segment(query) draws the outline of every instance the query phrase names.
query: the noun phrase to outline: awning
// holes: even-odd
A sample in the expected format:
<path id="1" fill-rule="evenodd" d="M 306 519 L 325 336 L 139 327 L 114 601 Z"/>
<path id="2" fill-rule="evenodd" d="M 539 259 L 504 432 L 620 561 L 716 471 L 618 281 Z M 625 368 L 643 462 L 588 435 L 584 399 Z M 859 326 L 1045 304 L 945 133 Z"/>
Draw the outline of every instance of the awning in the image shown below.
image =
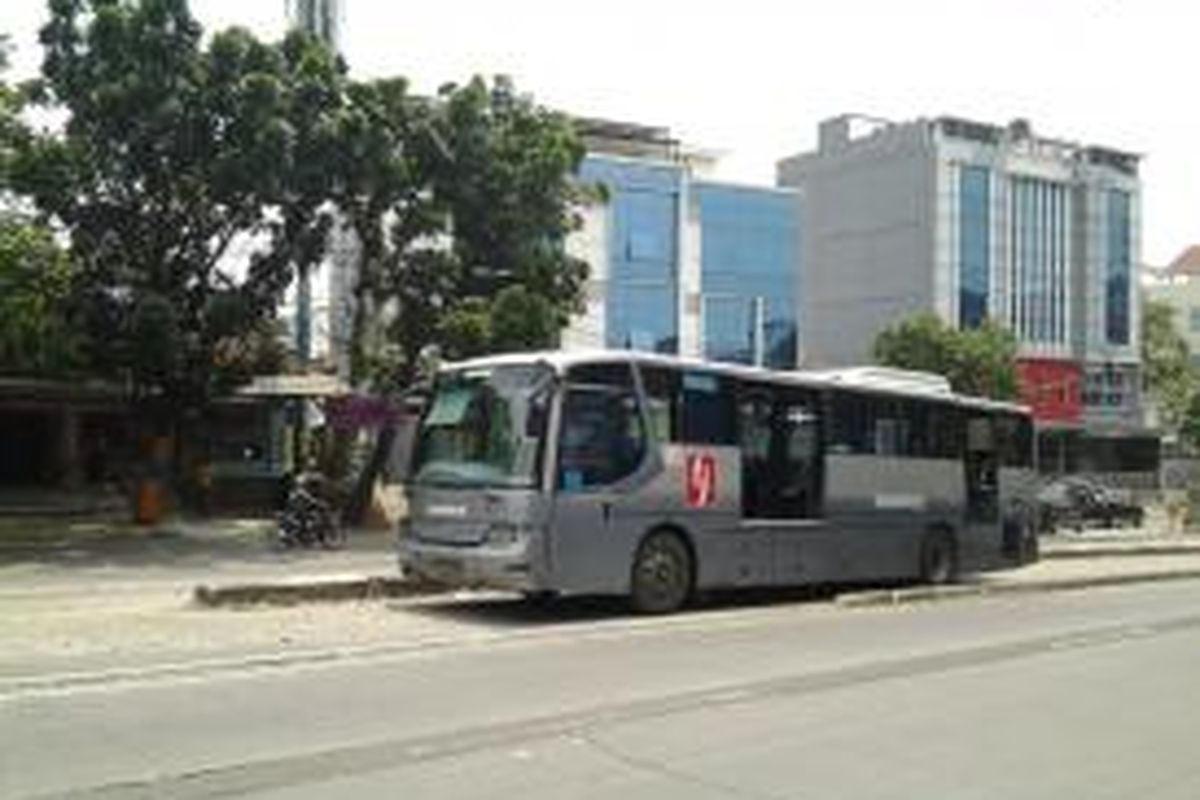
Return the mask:
<path id="1" fill-rule="evenodd" d="M 257 376 L 248 384 L 237 390 L 236 395 L 246 397 L 322 398 L 349 395 L 350 387 L 338 377 L 321 373 L 295 375 L 273 375 Z"/>

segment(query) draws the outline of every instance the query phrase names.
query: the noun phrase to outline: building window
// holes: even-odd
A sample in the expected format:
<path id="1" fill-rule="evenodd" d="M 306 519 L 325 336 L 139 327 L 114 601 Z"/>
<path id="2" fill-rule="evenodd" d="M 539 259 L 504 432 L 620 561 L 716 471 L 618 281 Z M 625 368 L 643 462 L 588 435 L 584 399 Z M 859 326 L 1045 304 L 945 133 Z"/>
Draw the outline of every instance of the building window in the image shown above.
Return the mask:
<path id="1" fill-rule="evenodd" d="M 960 172 L 959 251 L 959 326 L 965 328 L 978 327 L 987 316 L 990 279 L 990 176 L 988 168 L 976 166 L 964 166 Z"/>
<path id="2" fill-rule="evenodd" d="M 612 256 L 606 301 L 606 343 L 609 347 L 668 353 L 678 350 L 677 217 L 678 195 L 673 183 L 674 177 L 625 166 L 614 173 L 611 206 L 610 252 Z"/>
<path id="3" fill-rule="evenodd" d="M 1015 175 L 1010 182 L 1010 205 L 1009 262 L 1011 286 L 1010 326 L 1023 342 L 1064 343 L 1066 339 L 1067 297 L 1067 241 L 1068 197 L 1066 188 L 1062 184 Z"/>
<path id="4" fill-rule="evenodd" d="M 625 260 L 636 266 L 633 271 L 640 276 L 648 269 L 657 277 L 665 277 L 664 272 L 670 270 L 674 263 L 676 226 L 675 221 L 676 196 L 667 193 L 640 191 L 629 191 L 620 201 L 620 212 L 624 212 L 623 226 L 624 240 L 623 253 Z"/>
<path id="5" fill-rule="evenodd" d="M 707 358 L 751 364 L 760 352 L 764 365 L 784 369 L 796 367 L 796 318 L 798 243 L 796 197 L 786 193 L 696 183 L 693 196 L 701 224 L 702 351 Z"/>
<path id="6" fill-rule="evenodd" d="M 1130 308 L 1131 242 L 1131 204 L 1129 192 L 1112 189 L 1108 194 L 1108 217 L 1107 222 L 1108 254 L 1106 276 L 1106 337 L 1109 344 L 1128 345 L 1130 340 Z"/>

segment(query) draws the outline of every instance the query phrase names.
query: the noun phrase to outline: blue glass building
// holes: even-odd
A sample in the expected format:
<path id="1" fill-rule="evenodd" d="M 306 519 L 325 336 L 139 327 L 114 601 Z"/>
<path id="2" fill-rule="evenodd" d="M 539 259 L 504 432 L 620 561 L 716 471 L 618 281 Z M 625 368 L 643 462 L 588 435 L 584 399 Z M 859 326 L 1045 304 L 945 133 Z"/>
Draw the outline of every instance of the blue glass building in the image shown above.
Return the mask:
<path id="1" fill-rule="evenodd" d="M 695 178 L 687 161 L 662 150 L 639 156 L 594 153 L 586 158 L 579 173 L 583 181 L 605 187 L 606 200 L 591 211 L 589 223 L 598 237 L 586 258 L 591 263 L 594 300 L 587 314 L 601 319 L 582 319 L 564 336 L 565 344 L 626 348 L 785 368 L 796 367 L 799 258 L 798 194 L 791 190 L 733 185 Z"/>
<path id="2" fill-rule="evenodd" d="M 588 157 L 581 166 L 580 175 L 585 182 L 604 185 L 607 196 L 607 272 L 604 283 L 605 347 L 628 348 L 666 353 L 678 353 L 680 205 L 685 170 L 680 165 L 645 163 L 621 159 Z"/>
<path id="3" fill-rule="evenodd" d="M 704 355 L 715 360 L 761 364 L 777 368 L 791 368 L 797 365 L 797 317 L 799 264 L 798 198 L 795 192 L 701 182 L 695 183 L 692 195 L 700 216 L 701 248 L 702 323 Z"/>

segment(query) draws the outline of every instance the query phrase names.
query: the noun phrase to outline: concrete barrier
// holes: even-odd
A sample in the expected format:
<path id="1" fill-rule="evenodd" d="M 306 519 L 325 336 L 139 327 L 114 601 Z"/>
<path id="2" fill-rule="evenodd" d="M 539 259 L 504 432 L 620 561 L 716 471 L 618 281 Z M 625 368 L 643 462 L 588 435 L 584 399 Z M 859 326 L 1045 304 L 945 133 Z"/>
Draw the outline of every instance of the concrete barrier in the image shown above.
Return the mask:
<path id="1" fill-rule="evenodd" d="M 358 576 L 354 577 L 324 577 L 308 579 L 300 578 L 283 581 L 218 585 L 199 585 L 194 588 L 192 598 L 195 604 L 211 608 L 258 604 L 275 605 L 290 605 L 305 602 L 369 600 L 373 599 L 405 597 L 436 593 L 445 590 L 443 586 L 398 576 Z"/>

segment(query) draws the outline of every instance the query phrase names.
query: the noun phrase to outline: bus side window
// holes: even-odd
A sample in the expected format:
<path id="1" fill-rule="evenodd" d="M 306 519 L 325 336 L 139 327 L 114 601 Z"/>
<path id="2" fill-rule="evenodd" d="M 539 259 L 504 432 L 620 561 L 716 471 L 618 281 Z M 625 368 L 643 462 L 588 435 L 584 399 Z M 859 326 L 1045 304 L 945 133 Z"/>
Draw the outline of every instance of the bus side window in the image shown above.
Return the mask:
<path id="1" fill-rule="evenodd" d="M 995 418 L 995 428 L 1002 465 L 1009 467 L 1028 467 L 1032 465 L 1032 428 L 1028 418 L 1015 414 L 1008 414 Z"/>
<path id="2" fill-rule="evenodd" d="M 658 443 L 667 443 L 679 440 L 678 400 L 679 390 L 679 373 L 673 369 L 640 365 L 639 370 L 645 395 L 646 413 L 649 425 L 651 439 Z"/>
<path id="3" fill-rule="evenodd" d="M 558 485 L 561 490 L 575 491 L 612 484 L 632 474 L 642 462 L 646 446 L 646 440 L 629 363 L 621 362 L 576 365 L 567 372 L 568 389 L 564 397 L 559 449 Z"/>
<path id="4" fill-rule="evenodd" d="M 717 374 L 698 370 L 683 371 L 651 366 L 639 366 L 653 439 L 657 442 L 680 442 L 690 444 L 736 445 L 736 404 L 733 381 Z"/>
<path id="5" fill-rule="evenodd" d="M 733 381 L 715 374 L 697 371 L 687 371 L 682 374 L 682 441 L 691 444 L 736 445 L 736 414 Z"/>
<path id="6" fill-rule="evenodd" d="M 833 455 L 868 454 L 874 452 L 874 422 L 869 404 L 866 398 L 849 392 L 837 391 L 830 395 L 830 408 L 832 421 L 829 437 L 829 453 Z"/>
<path id="7" fill-rule="evenodd" d="M 641 463 L 645 452 L 645 436 L 635 396 L 629 391 L 594 388 L 570 388 L 564 398 L 562 427 L 559 449 L 558 487 L 563 490 L 574 491 L 612 484 L 632 474 Z"/>
<path id="8" fill-rule="evenodd" d="M 771 476 L 772 410 L 771 396 L 766 389 L 758 391 L 751 387 L 743 387 L 743 395 L 738 402 L 739 441 L 742 458 L 742 513 L 745 518 L 761 518 L 771 516 L 772 509 L 773 483 Z"/>
<path id="9" fill-rule="evenodd" d="M 776 471 L 777 479 L 776 515 L 782 518 L 812 518 L 819 515 L 819 501 L 821 485 L 819 429 L 815 398 L 790 392 L 781 397 L 777 405 L 774 426 L 777 443 Z"/>

